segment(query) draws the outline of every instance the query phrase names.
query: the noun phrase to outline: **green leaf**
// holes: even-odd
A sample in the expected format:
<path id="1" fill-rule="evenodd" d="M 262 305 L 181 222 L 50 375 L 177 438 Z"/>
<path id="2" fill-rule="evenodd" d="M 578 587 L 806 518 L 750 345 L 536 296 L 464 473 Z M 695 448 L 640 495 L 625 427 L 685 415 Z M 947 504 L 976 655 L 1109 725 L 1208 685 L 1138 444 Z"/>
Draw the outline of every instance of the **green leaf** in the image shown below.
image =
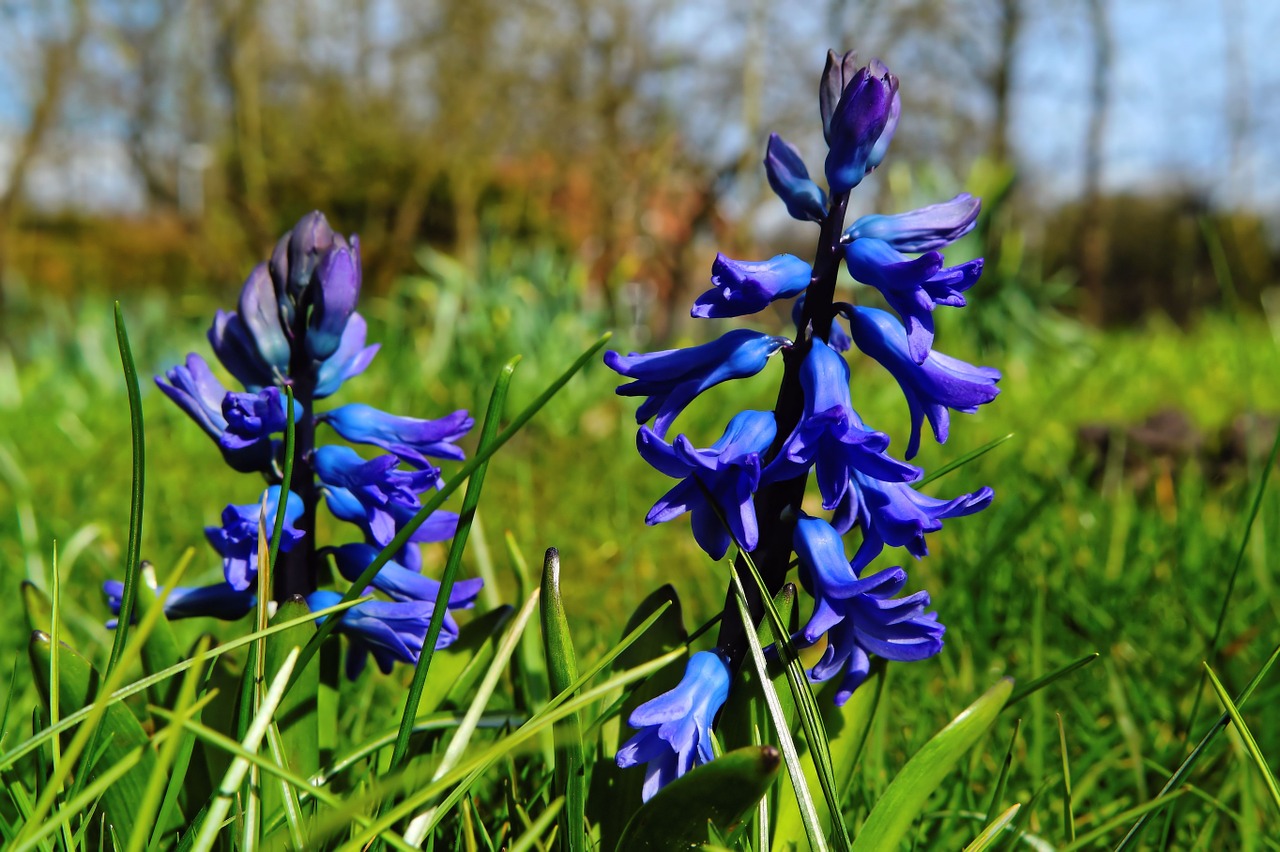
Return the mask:
<path id="1" fill-rule="evenodd" d="M 124 705 L 116 703 L 107 709 L 100 723 L 102 756 L 87 772 L 86 783 L 91 784 L 119 762 L 130 759 L 138 746 L 148 746 L 148 737 L 136 718 Z M 104 790 L 102 802 L 108 820 L 122 837 L 131 836 L 134 830 L 137 810 L 144 797 L 148 779 L 155 763 L 155 753 L 148 747 L 143 750 L 135 765 Z M 97 695 L 101 678 L 88 661 L 64 645 L 59 650 L 60 673 L 57 687 L 60 706 L 66 711 L 87 707 Z M 31 636 L 29 651 L 35 683 L 41 699 L 47 708 L 52 691 L 49 676 L 52 649 L 49 635 L 36 630 Z"/>
<path id="2" fill-rule="evenodd" d="M 853 846 L 856 851 L 897 849 L 914 821 L 922 814 L 930 796 L 968 750 L 985 734 L 1008 699 L 1013 689 L 1013 680 L 1005 678 L 986 692 L 925 744 L 907 763 L 888 786 L 857 833 Z"/>
<path id="3" fill-rule="evenodd" d="M 154 674 L 178 663 L 182 658 L 172 627 L 161 609 L 156 618 L 156 623 L 142 647 L 141 656 L 143 667 L 147 674 Z M 157 597 L 154 589 L 146 583 L 140 583 L 137 588 L 135 601 L 139 618 L 145 617 L 157 604 Z M 168 707 L 173 705 L 181 682 L 175 678 L 157 685 L 153 693 L 155 703 Z"/>
<path id="4" fill-rule="evenodd" d="M 564 799 L 561 826 L 562 841 L 571 852 L 583 852 L 586 848 L 585 806 L 586 786 L 581 721 L 578 714 L 572 714 L 555 728 L 555 764 L 556 790 Z M 557 694 L 569 689 L 578 678 L 577 661 L 561 596 L 559 552 L 550 547 L 545 553 L 541 587 L 540 616 L 547 668 L 552 692 Z"/>
<path id="5" fill-rule="evenodd" d="M 745 747 L 725 754 L 695 769 L 667 785 L 639 809 L 626 828 L 617 847 L 618 852 L 638 852 L 696 848 L 708 840 L 709 824 L 723 834 L 728 834 L 753 810 L 777 776 L 782 764 L 780 752 L 771 745 Z"/>
<path id="6" fill-rule="evenodd" d="M 27 628 L 28 632 L 37 632 L 50 633 L 52 628 L 52 603 L 47 595 L 38 587 L 29 581 L 25 580 L 20 584 L 20 593 L 23 600 Z"/>

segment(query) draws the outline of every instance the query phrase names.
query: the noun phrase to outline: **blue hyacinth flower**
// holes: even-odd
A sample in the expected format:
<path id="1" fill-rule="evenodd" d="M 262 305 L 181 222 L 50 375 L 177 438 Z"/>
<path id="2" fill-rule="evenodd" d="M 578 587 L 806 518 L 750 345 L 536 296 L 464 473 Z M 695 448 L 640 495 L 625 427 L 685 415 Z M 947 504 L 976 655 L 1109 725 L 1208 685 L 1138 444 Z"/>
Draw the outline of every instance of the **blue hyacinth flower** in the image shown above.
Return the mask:
<path id="1" fill-rule="evenodd" d="M 876 360 L 890 372 L 898 382 L 909 406 L 912 430 L 905 458 L 913 458 L 918 451 L 923 420 L 927 418 L 937 441 L 944 444 L 949 433 L 950 408 L 962 413 L 974 413 L 979 406 L 991 402 L 999 393 L 1000 371 L 994 368 L 973 366 L 934 350 L 930 351 L 923 363 L 917 364 L 910 354 L 906 331 L 901 324 L 889 314 L 877 309 L 858 307 L 850 311 L 850 326 L 853 339 L 860 350 Z"/>
<path id="2" fill-rule="evenodd" d="M 804 641 L 813 645 L 826 633 L 828 645 L 821 658 L 808 673 L 815 683 L 845 673 L 834 701 L 842 706 L 869 674 L 869 653 L 893 661 L 916 661 L 935 655 L 942 649 L 945 627 L 938 623 L 936 613 L 924 611 L 930 604 L 929 594 L 923 591 L 895 599 L 906 583 L 907 573 L 898 566 L 861 578 L 845 558 L 839 534 L 827 521 L 803 516 L 797 523 L 793 543 L 800 564 L 802 580 L 816 599 L 812 615 L 800 632 Z"/>
<path id="3" fill-rule="evenodd" d="M 198 354 L 190 353 L 184 363 L 167 370 L 164 377 L 156 376 L 154 380 L 161 391 L 174 402 L 214 440 L 228 465 L 238 472 L 259 472 L 269 469 L 272 459 L 271 441 L 222 442 L 229 423 L 223 412 L 223 403 L 229 393 Z"/>
<path id="4" fill-rule="evenodd" d="M 616 762 L 620 768 L 628 768 L 643 763 L 647 764 L 643 793 L 646 802 L 662 787 L 697 766 L 714 759 L 711 730 L 715 716 L 727 698 L 730 684 L 730 673 L 723 658 L 716 652 L 701 651 L 691 655 L 682 680 L 675 688 L 637 707 L 628 718 L 628 725 L 640 730 L 617 751 Z"/>
<path id="5" fill-rule="evenodd" d="M 878 289 L 906 325 L 909 354 L 917 364 L 923 363 L 931 348 L 934 337 L 933 309 L 937 306 L 963 307 L 966 303 L 962 293 L 973 285 L 981 275 L 984 262 L 980 258 L 949 268 L 944 268 L 944 257 L 936 251 L 930 251 L 914 259 L 907 258 L 881 239 L 866 238 L 857 240 L 845 248 L 846 264 L 851 275 L 857 280 Z"/>
<path id="6" fill-rule="evenodd" d="M 292 348 L 283 326 L 280 306 L 266 263 L 261 263 L 253 269 L 243 285 L 237 307 L 238 322 L 246 332 L 261 363 L 274 375 L 282 376 L 288 374 Z"/>
<path id="7" fill-rule="evenodd" d="M 277 374 L 259 353 L 252 332 L 237 313 L 220 310 L 215 311 L 214 320 L 207 334 L 212 349 L 220 362 L 248 391 L 254 392 L 283 380 L 283 376 Z"/>
<path id="8" fill-rule="evenodd" d="M 224 582 L 201 587 L 174 587 L 164 605 L 164 615 L 169 621 L 195 617 L 210 617 L 231 621 L 238 620 L 250 612 L 256 605 L 256 595 L 251 589 L 239 590 Z M 114 579 L 103 582 L 103 590 L 112 614 L 119 616 L 123 592 L 123 583 Z M 118 619 L 111 619 L 105 625 L 110 629 L 117 627 Z M 164 592 L 164 587 L 155 589 L 157 596 Z"/>
<path id="9" fill-rule="evenodd" d="M 386 563 L 373 580 L 373 586 L 395 600 L 402 601 L 426 601 L 434 603 L 438 600 L 440 586 L 439 582 L 407 568 L 393 560 Z M 349 581 L 354 582 L 378 555 L 379 549 L 360 543 L 349 543 L 331 550 L 340 573 Z M 447 609 L 463 609 L 473 607 L 484 582 L 478 578 L 456 580 L 452 586 Z"/>
<path id="10" fill-rule="evenodd" d="M 222 410 L 228 426 L 217 442 L 225 455 L 257 448 L 270 456 L 272 444 L 270 437 L 285 430 L 287 423 L 285 408 L 286 398 L 278 387 L 270 386 L 256 393 L 227 393 L 222 402 Z M 294 407 L 294 419 L 300 415 L 301 407 L 295 400 Z"/>
<path id="11" fill-rule="evenodd" d="M 437 468 L 407 471 L 399 470 L 399 459 L 392 455 L 384 455 L 367 461 L 349 447 L 329 445 L 317 448 L 313 456 L 313 467 L 322 484 L 332 491 L 344 491 L 358 501 L 376 538 L 390 540 L 387 530 L 393 535 L 398 520 L 406 520 L 421 510 L 420 493 L 438 484 L 440 472 Z M 342 517 L 348 512 L 344 494 L 337 499 L 343 500 Z"/>
<path id="12" fill-rule="evenodd" d="M 673 445 L 667 444 L 646 426 L 639 430 L 637 442 L 640 455 L 659 472 L 682 480 L 654 504 L 646 518 L 646 524 L 654 525 L 690 512 L 694 539 L 713 560 L 721 559 L 734 539 L 746 550 L 753 550 L 758 545 L 758 528 L 752 497 L 761 480 L 761 459 L 776 437 L 776 424 L 772 412 L 743 411 L 731 420 L 721 438 L 708 449 L 698 449 L 683 435 L 678 435 Z"/>
<path id="13" fill-rule="evenodd" d="M 349 379 L 363 372 L 369 365 L 380 348 L 380 344 L 365 346 L 367 335 L 367 323 L 359 313 L 353 313 L 347 322 L 337 350 L 321 363 L 317 373 L 317 382 L 313 397 L 320 399 L 332 395 Z"/>
<path id="14" fill-rule="evenodd" d="M 206 537 L 214 548 L 223 558 L 224 577 L 233 589 L 243 591 L 251 586 L 257 575 L 258 559 L 259 514 L 264 508 L 260 502 L 250 504 L 226 506 L 222 514 L 222 527 L 205 527 Z M 293 526 L 303 513 L 303 502 L 298 495 L 290 491 L 287 497 L 280 551 L 289 552 L 305 535 Z M 280 486 L 274 485 L 265 490 L 266 538 L 270 541 L 273 531 L 280 491 Z"/>
<path id="15" fill-rule="evenodd" d="M 826 195 L 810 177 L 807 169 L 797 149 L 773 132 L 769 138 L 764 164 L 769 185 L 785 204 L 789 215 L 798 220 L 821 222 L 826 214 Z"/>
<path id="16" fill-rule="evenodd" d="M 432 468 L 429 457 L 462 461 L 466 458 L 464 452 L 454 444 L 474 426 L 474 421 L 465 410 L 456 411 L 442 419 L 430 420 L 391 415 L 365 404 L 348 404 L 318 415 L 318 420 L 327 424 L 344 438 L 355 443 L 375 445 L 394 454 L 407 463 L 421 469 Z"/>
<path id="17" fill-rule="evenodd" d="M 346 663 L 346 675 L 353 680 L 360 675 L 367 663 L 367 656 L 371 653 L 383 674 L 390 673 L 396 661 L 415 665 L 419 658 L 434 608 L 433 603 L 420 601 L 390 602 L 374 600 L 357 604 L 342 612 L 335 629 L 347 636 L 350 642 Z M 342 596 L 335 592 L 323 590 L 308 595 L 305 599 L 313 612 L 338 604 Z M 440 650 L 452 644 L 457 638 L 456 624 L 450 625 L 451 619 L 446 618 L 434 648 Z"/>
<path id="18" fill-rule="evenodd" d="M 975 225 L 981 204 L 980 200 L 967 193 L 962 193 L 948 201 L 893 215 L 870 214 L 860 217 L 843 233 L 847 241 L 866 239 L 883 240 L 898 252 L 915 253 L 940 249 L 969 233 Z"/>
<path id="19" fill-rule="evenodd" d="M 873 150 L 882 157 L 884 150 L 876 150 L 876 146 L 888 125 L 898 87 L 898 80 L 881 63 L 873 62 L 870 66 L 859 68 L 846 83 L 830 117 L 828 132 L 829 151 L 824 165 L 830 192 L 836 194 L 847 192 L 859 184 L 868 172 L 878 164 L 878 159 L 873 161 Z"/>
<path id="20" fill-rule="evenodd" d="M 919 468 L 885 455 L 890 439 L 883 433 L 867 429 L 851 404 L 849 384 L 850 374 L 845 359 L 819 339 L 815 339 L 800 371 L 800 380 L 804 393 L 804 407 L 801 419 L 764 475 L 765 481 L 778 481 L 798 476 L 813 465 L 825 509 L 834 509 L 845 495 L 853 474 L 858 471 L 880 479 L 899 481 L 914 480 L 922 474 Z"/>
<path id="21" fill-rule="evenodd" d="M 780 254 L 766 261 L 753 262 L 732 260 L 719 253 L 712 268 L 712 287 L 697 298 L 691 313 L 692 317 L 711 318 L 744 316 L 761 311 L 774 301 L 793 297 L 803 292 L 810 282 L 812 270 L 809 264 L 791 254 Z"/>
<path id="22" fill-rule="evenodd" d="M 644 423 L 656 415 L 654 430 L 659 437 L 665 437 L 671 424 L 689 403 L 704 391 L 724 381 L 752 376 L 760 372 L 771 355 L 790 343 L 787 339 L 745 329 L 729 331 L 714 341 L 695 347 L 623 356 L 613 351 L 606 352 L 604 362 L 617 373 L 636 380 L 615 389 L 619 396 L 648 396 L 637 412 L 637 423 Z"/>
<path id="23" fill-rule="evenodd" d="M 907 482 L 888 482 L 855 473 L 852 485 L 835 512 L 833 523 L 838 530 L 847 531 L 856 523 L 862 531 L 863 539 L 853 562 L 860 568 L 870 563 L 886 547 L 904 547 L 918 559 L 928 554 L 925 535 L 942 529 L 942 520 L 974 514 L 988 507 L 994 499 L 994 491 L 987 486 L 949 500 L 930 497 L 919 492 Z"/>

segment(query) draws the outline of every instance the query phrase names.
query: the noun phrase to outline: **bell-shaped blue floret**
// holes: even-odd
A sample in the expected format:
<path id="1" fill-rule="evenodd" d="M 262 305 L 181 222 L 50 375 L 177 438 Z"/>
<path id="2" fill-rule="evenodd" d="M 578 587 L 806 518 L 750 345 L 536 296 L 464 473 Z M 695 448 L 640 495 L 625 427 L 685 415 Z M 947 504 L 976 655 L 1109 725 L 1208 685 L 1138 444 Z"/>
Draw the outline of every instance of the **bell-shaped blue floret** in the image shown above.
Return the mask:
<path id="1" fill-rule="evenodd" d="M 637 437 L 638 448 L 642 457 L 660 472 L 682 480 L 654 504 L 646 518 L 648 525 L 662 523 L 690 511 L 695 540 L 712 559 L 722 559 L 733 540 L 749 552 L 758 545 L 758 526 L 752 497 L 761 480 L 761 459 L 776 437 L 776 424 L 772 412 L 743 411 L 731 420 L 721 438 L 708 449 L 696 449 L 685 435 L 678 435 L 673 445 L 666 444 L 649 427 L 641 427 Z"/>
<path id="2" fill-rule="evenodd" d="M 465 409 L 457 411 L 441 419 L 431 420 L 391 415 L 367 405 L 352 403 L 318 415 L 318 420 L 327 424 L 349 441 L 377 446 L 394 454 L 407 463 L 421 469 L 433 467 L 427 457 L 457 460 L 465 459 L 465 453 L 455 445 L 474 425 L 474 421 Z"/>
<path id="3" fill-rule="evenodd" d="M 647 764 L 642 798 L 647 801 L 663 786 L 697 766 L 714 759 L 711 730 L 716 714 L 727 699 L 730 683 L 730 671 L 720 653 L 703 651 L 691 655 L 682 680 L 675 688 L 637 707 L 628 719 L 628 725 L 641 730 L 619 748 L 615 761 L 620 768 L 628 768 L 643 763 Z"/>
<path id="4" fill-rule="evenodd" d="M 916 364 L 923 363 L 931 348 L 934 337 L 933 309 L 937 306 L 963 307 L 966 303 L 962 293 L 973 285 L 981 275 L 983 261 L 978 259 L 950 268 L 943 268 L 944 259 L 937 251 L 930 251 L 914 259 L 907 258 L 885 242 L 874 238 L 865 238 L 848 245 L 845 252 L 847 267 L 854 278 L 879 290 L 905 323 L 909 351 Z"/>
<path id="5" fill-rule="evenodd" d="M 807 169 L 797 149 L 775 133 L 770 135 L 764 164 L 769 185 L 785 204 L 789 215 L 798 220 L 821 222 L 826 214 L 826 195 L 810 177 Z"/>
<path id="6" fill-rule="evenodd" d="M 712 318 L 744 316 L 761 311 L 775 300 L 790 298 L 802 293 L 809 284 L 812 270 L 809 264 L 791 254 L 780 254 L 766 261 L 736 261 L 718 253 L 712 269 L 712 287 L 697 298 L 691 313 L 693 317 Z"/>
<path id="7" fill-rule="evenodd" d="M 434 603 L 439 599 L 440 582 L 408 569 L 394 561 L 388 561 L 374 578 L 372 586 L 398 601 L 426 601 Z M 331 549 L 342 577 L 353 583 L 378 555 L 379 550 L 369 545 L 360 543 L 350 543 Z M 463 609 L 473 607 L 483 584 L 483 579 L 474 578 L 457 580 L 452 586 L 447 609 Z"/>
<path id="8" fill-rule="evenodd" d="M 200 587 L 173 587 L 164 605 L 164 615 L 169 621 L 195 617 L 209 617 L 231 621 L 238 620 L 250 612 L 256 604 L 256 595 L 252 589 L 238 590 L 224 582 Z M 118 616 L 123 593 L 123 582 L 108 579 L 103 584 L 103 590 L 112 613 Z M 106 625 L 110 630 L 117 626 L 117 619 L 110 619 Z M 156 589 L 157 596 L 164 592 L 164 587 Z"/>
<path id="9" fill-rule="evenodd" d="M 738 329 L 726 333 L 715 341 L 695 347 L 623 356 L 613 351 L 606 352 L 604 359 L 607 366 L 622 375 L 637 380 L 616 388 L 617 395 L 649 397 L 637 410 L 637 423 L 644 423 L 656 415 L 654 430 L 659 437 L 665 437 L 671 424 L 689 403 L 704 391 L 724 381 L 752 376 L 761 371 L 771 355 L 790 343 L 787 339 L 745 329 Z"/>
<path id="10" fill-rule="evenodd" d="M 336 237 L 334 246 L 322 256 L 314 274 L 312 304 L 306 335 L 307 354 L 316 360 L 323 360 L 334 354 L 339 346 L 348 322 L 354 312 L 360 294 L 362 273 L 358 238 L 353 237 L 349 245 L 340 237 Z"/>
<path id="11" fill-rule="evenodd" d="M 881 363 L 897 380 L 909 406 L 912 430 L 905 458 L 913 458 L 918 451 L 922 424 L 927 417 L 937 442 L 944 444 L 948 436 L 951 409 L 964 413 L 974 413 L 979 406 L 990 402 L 1000 393 L 996 384 L 1001 377 L 1000 370 L 988 367 L 976 367 L 934 350 L 930 351 L 923 363 L 916 363 L 910 354 L 906 331 L 901 324 L 889 314 L 877 309 L 858 307 L 850 311 L 850 325 L 853 339 L 860 350 Z"/>
<path id="12" fill-rule="evenodd" d="M 346 663 L 346 675 L 353 680 L 363 671 L 369 654 L 373 655 L 380 670 L 385 674 L 390 673 L 395 662 L 417 664 L 434 609 L 433 603 L 417 601 L 390 602 L 374 600 L 357 604 L 342 612 L 335 627 L 351 641 Z M 308 595 L 306 601 L 313 612 L 336 605 L 342 598 L 337 592 L 321 590 Z M 450 630 L 450 619 L 446 618 L 436 643 L 435 650 L 447 647 L 457 639 L 456 625 Z"/>
<path id="13" fill-rule="evenodd" d="M 867 429 L 851 405 L 848 366 L 844 359 L 819 339 L 815 339 L 800 371 L 800 380 L 804 393 L 804 407 L 801 419 L 764 475 L 765 481 L 777 481 L 798 476 L 811 466 L 815 468 L 824 509 L 832 510 L 844 496 L 854 473 L 859 471 L 881 479 L 904 481 L 916 479 L 922 472 L 914 466 L 897 460 L 885 454 L 889 444 L 888 435 Z"/>
<path id="14" fill-rule="evenodd" d="M 222 514 L 222 527 L 205 527 L 206 536 L 212 546 L 223 558 L 224 577 L 233 589 L 242 590 L 249 589 L 257 575 L 258 559 L 259 515 L 264 510 L 261 502 L 242 505 L 227 505 Z M 304 533 L 292 526 L 303 514 L 303 502 L 299 496 L 290 491 L 286 499 L 285 520 L 280 546 L 280 551 L 287 552 L 303 539 Z M 265 489 L 266 538 L 270 541 L 274 528 L 274 523 L 281 487 L 277 485 Z"/>
<path id="15" fill-rule="evenodd" d="M 860 217 L 845 232 L 845 240 L 875 239 L 884 241 L 897 251 L 909 253 L 924 252 L 943 248 L 971 231 L 975 225 L 981 204 L 980 200 L 967 193 L 961 193 L 948 201 L 893 215 L 870 214 Z"/>

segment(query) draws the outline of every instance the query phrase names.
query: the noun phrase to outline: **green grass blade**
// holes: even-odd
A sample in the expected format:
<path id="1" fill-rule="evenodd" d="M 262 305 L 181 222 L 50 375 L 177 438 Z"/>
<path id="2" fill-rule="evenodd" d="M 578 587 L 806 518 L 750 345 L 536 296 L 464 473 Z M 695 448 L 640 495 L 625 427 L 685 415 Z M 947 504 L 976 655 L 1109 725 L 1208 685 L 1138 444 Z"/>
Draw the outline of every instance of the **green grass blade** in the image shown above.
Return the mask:
<path id="1" fill-rule="evenodd" d="M 473 458 L 456 471 L 451 479 L 427 501 L 413 517 L 404 523 L 401 529 L 350 587 L 342 599 L 343 603 L 352 599 L 371 582 L 387 561 L 405 545 L 425 520 L 445 502 L 459 486 L 491 458 L 504 445 L 528 423 L 572 377 L 582 370 L 607 343 L 611 335 L 606 333 L 584 352 L 501 432 L 489 446 L 478 450 Z M 336 626 L 337 620 L 333 615 L 325 619 L 315 637 L 303 649 L 298 668 L 304 670 L 321 644 Z"/>
<path id="2" fill-rule="evenodd" d="M 1165 796 L 1181 786 L 1209 747 L 1231 721 L 1230 715 L 1224 712 L 1217 721 L 1205 734 L 1193 750 L 1171 776 L 1159 792 L 1157 798 Z M 1264 664 L 1246 686 L 1234 702 L 1237 708 L 1244 707 L 1255 690 L 1280 658 L 1280 646 L 1277 646 Z M 1139 819 L 1116 847 L 1116 852 L 1123 852 L 1137 844 L 1149 821 L 1159 810 L 1144 811 Z"/>
<path id="3" fill-rule="evenodd" d="M 561 819 L 561 842 L 572 852 L 585 852 L 587 841 L 585 812 L 586 796 L 586 779 L 581 720 L 578 714 L 572 714 L 557 727 L 555 761 L 556 791 L 565 801 Z M 560 562 L 558 550 L 550 547 L 545 553 L 541 587 L 540 619 L 549 681 L 552 692 L 558 694 L 566 692 L 578 678 L 577 661 L 560 590 Z"/>
<path id="4" fill-rule="evenodd" d="M 1001 805 L 1012 765 L 1014 753 L 1021 727 L 1022 722 L 1019 718 L 1015 723 L 1014 730 L 1012 735 L 994 787 L 990 801 L 984 812 L 988 820 Z"/>
<path id="5" fill-rule="evenodd" d="M 1244 720 L 1237 705 L 1233 702 L 1218 678 L 1209 665 L 1205 663 L 1205 670 L 1214 690 L 1237 729 L 1251 757 L 1262 775 L 1265 784 L 1279 813 L 1280 811 L 1280 787 L 1258 745 L 1256 739 Z"/>
<path id="6" fill-rule="evenodd" d="M 1061 714 L 1056 714 L 1062 767 L 1064 796 L 1063 811 L 1063 832 L 1073 843 L 1076 838 L 1071 776 L 1064 723 Z"/>
<path id="7" fill-rule="evenodd" d="M 529 827 L 525 832 L 511 847 L 511 852 L 527 852 L 535 846 L 542 848 L 541 839 L 543 835 L 553 823 L 565 802 L 563 798 L 557 798 L 546 809 Z"/>
<path id="8" fill-rule="evenodd" d="M 1112 831 L 1139 816 L 1159 809 L 1183 795 L 1188 791 L 1184 788 L 1166 794 L 1160 795 L 1149 801 L 1124 811 L 1104 821 L 1094 829 L 1080 836 L 1073 842 L 1061 848 L 1059 852 L 1075 852 L 1075 850 L 1097 848 L 1099 840 Z"/>
<path id="9" fill-rule="evenodd" d="M 84 814 L 88 808 L 116 783 L 135 768 L 151 747 L 145 744 L 132 749 L 122 758 L 110 766 L 92 781 L 88 783 L 80 793 L 73 797 L 60 809 L 37 822 L 28 822 L 21 838 L 12 848 L 11 852 L 28 852 L 40 845 L 47 836 L 62 829 L 73 818 Z"/>
<path id="10" fill-rule="evenodd" d="M 919 816 L 933 792 L 964 755 L 987 731 L 1008 699 L 1013 687 L 1011 679 L 1002 679 L 961 713 L 922 747 L 897 774 L 876 803 L 855 838 L 853 848 L 857 851 L 897 849 L 913 823 Z"/>
<path id="11" fill-rule="evenodd" d="M 289 839 L 292 849 L 307 849 L 308 845 L 303 828 L 304 817 L 299 799 L 293 786 L 283 779 L 276 779 L 274 783 L 267 785 L 267 789 L 275 791 L 275 796 L 271 799 L 264 798 L 264 808 L 267 814 L 271 813 L 270 804 L 273 800 L 280 802 L 283 810 Z M 272 761 L 278 766 L 288 766 L 289 762 L 283 739 L 277 725 L 273 719 L 267 730 L 267 741 Z"/>
<path id="12" fill-rule="evenodd" d="M 97 703 L 67 715 L 56 725 L 52 725 L 32 735 L 9 751 L 0 756 L 0 772 L 9 768 L 18 760 L 36 750 L 51 738 L 74 726 L 79 724 L 98 712 Z M 255 632 L 228 642 L 210 651 L 207 657 L 211 660 L 235 651 L 261 638 L 293 627 L 300 623 L 343 611 L 358 603 L 373 599 L 369 597 L 362 597 L 353 602 L 342 602 L 310 614 L 304 618 L 274 626 L 261 633 Z M 184 672 L 195 664 L 193 659 L 187 659 L 162 672 L 142 678 L 128 685 L 110 692 L 103 703 L 108 707 L 146 690 L 154 685 Z M 148 623 L 144 617 L 139 629 Z"/>
<path id="13" fill-rule="evenodd" d="M 403 763 L 407 755 L 410 737 L 423 691 L 447 610 L 445 605 L 437 605 L 433 612 L 406 699 L 401 718 L 400 729 L 388 766 L 388 771 L 392 771 Z M 437 601 L 447 602 L 458 572 L 482 489 L 488 465 L 487 461 L 477 466 L 468 481 L 457 528 L 452 540 L 448 557 L 440 582 Z M 477 453 L 483 453 L 495 443 L 509 388 L 520 356 L 516 356 L 504 365 L 495 383 L 486 412 Z"/>
<path id="14" fill-rule="evenodd" d="M 1007 708 L 1043 689 L 1054 682 L 1091 663 L 1099 658 L 1099 654 L 1095 652 L 1086 655 L 1054 671 L 1027 683 L 1014 691 L 1005 706 Z"/>
<path id="15" fill-rule="evenodd" d="M 805 779 L 803 768 L 780 701 L 769 675 L 762 648 L 754 630 L 747 629 L 745 633 L 760 684 L 775 730 L 800 811 L 806 835 L 813 850 L 823 852 L 828 848 L 818 819 L 817 810 Z M 731 576 L 735 592 L 735 599 L 744 624 L 752 623 L 746 595 L 737 571 L 731 569 Z M 775 625 L 775 636 L 786 635 L 785 628 L 779 630 Z M 769 600 L 766 592 L 764 599 Z"/>
<path id="16" fill-rule="evenodd" d="M 217 796 L 206 813 L 193 845 L 194 852 L 209 852 L 217 840 L 219 832 L 233 799 L 238 793 L 251 764 L 247 759 L 237 756 L 224 777 Z M 299 657 L 299 652 L 295 649 L 286 658 L 267 692 L 246 736 L 241 744 L 246 752 L 257 752 L 276 710 L 284 696 L 289 677 Z"/>
<path id="17" fill-rule="evenodd" d="M 964 852 L 984 852 L 994 844 L 1016 816 L 1021 807 L 1021 803 L 1015 803 L 992 822 L 969 844 L 964 848 Z"/>
<path id="18" fill-rule="evenodd" d="M 1014 437 L 1014 433 L 1009 433 L 962 455 L 937 468 L 914 484 L 913 487 L 919 488 L 955 470 L 968 464 Z"/>
<path id="19" fill-rule="evenodd" d="M 131 628 L 139 573 L 145 473 L 145 452 L 142 408 L 138 377 L 120 304 L 117 300 L 114 306 L 115 326 L 119 351 L 122 363 L 130 412 L 132 460 L 132 475 L 130 493 L 130 515 L 119 620 L 104 675 L 108 680 L 119 664 Z"/>
<path id="20" fill-rule="evenodd" d="M 291 771 L 308 778 L 319 770 L 320 761 L 317 746 L 320 734 L 317 710 L 320 681 L 318 667 L 313 667 L 297 678 L 280 704 L 275 720 L 281 743 L 283 757 Z M 265 644 L 265 679 L 269 681 L 279 670 L 292 649 L 302 647 L 316 632 L 314 617 L 289 629 L 262 640 Z M 303 598 L 296 597 L 281 603 L 270 622 L 278 624 L 297 620 L 311 614 Z M 266 813 L 271 813 L 287 803 L 281 800 L 277 784 L 264 787 L 264 808 Z"/>

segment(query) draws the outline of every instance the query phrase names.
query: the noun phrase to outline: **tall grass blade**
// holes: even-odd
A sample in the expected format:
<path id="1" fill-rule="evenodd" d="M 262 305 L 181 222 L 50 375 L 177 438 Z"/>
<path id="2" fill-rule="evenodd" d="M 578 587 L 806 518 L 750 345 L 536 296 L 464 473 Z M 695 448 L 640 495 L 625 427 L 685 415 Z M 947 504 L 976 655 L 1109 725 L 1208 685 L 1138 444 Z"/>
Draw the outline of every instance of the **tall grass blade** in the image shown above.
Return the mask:
<path id="1" fill-rule="evenodd" d="M 563 798 L 564 806 L 560 823 L 562 841 L 571 852 L 585 852 L 587 842 L 585 813 L 586 797 L 586 773 L 580 717 L 574 714 L 565 719 L 555 730 L 556 749 L 555 760 L 556 792 Z M 560 562 L 558 550 L 550 547 L 545 553 L 541 587 L 540 619 L 549 681 L 552 692 L 559 694 L 569 689 L 578 678 L 577 661 L 560 590 Z"/>
<path id="2" fill-rule="evenodd" d="M 958 457 L 951 460 L 932 471 L 917 482 L 913 483 L 913 487 L 918 488 L 968 464 L 1015 437 L 1014 433 L 1008 433 Z"/>
<path id="3" fill-rule="evenodd" d="M 1054 682 L 1091 663 L 1099 658 L 1099 654 L 1095 652 L 1086 655 L 1056 670 L 1029 682 L 1014 691 L 1005 705 L 1007 708 L 1043 689 Z"/>
<path id="4" fill-rule="evenodd" d="M 1021 803 L 1015 803 L 992 822 L 969 844 L 965 847 L 963 852 L 983 852 L 991 848 L 1014 819 L 1021 808 Z"/>
<path id="5" fill-rule="evenodd" d="M 476 467 L 468 482 L 457 527 L 441 579 L 437 598 L 438 604 L 434 609 L 406 698 L 398 736 L 389 761 L 388 772 L 402 764 L 407 755 L 412 729 L 447 609 L 444 603 L 448 601 L 456 577 L 461 567 L 461 562 L 482 489 L 488 465 L 487 461 Z M 478 454 L 483 452 L 495 443 L 509 388 L 520 356 L 516 356 L 503 367 L 492 391 L 481 432 Z"/>
<path id="6" fill-rule="evenodd" d="M 1280 785 L 1263 755 L 1255 737 L 1244 720 L 1237 705 L 1233 702 L 1218 678 L 1209 665 L 1205 663 L 1205 670 L 1214 690 L 1237 729 L 1251 757 L 1262 775 L 1265 784 L 1279 814 L 1280 812 Z"/>

